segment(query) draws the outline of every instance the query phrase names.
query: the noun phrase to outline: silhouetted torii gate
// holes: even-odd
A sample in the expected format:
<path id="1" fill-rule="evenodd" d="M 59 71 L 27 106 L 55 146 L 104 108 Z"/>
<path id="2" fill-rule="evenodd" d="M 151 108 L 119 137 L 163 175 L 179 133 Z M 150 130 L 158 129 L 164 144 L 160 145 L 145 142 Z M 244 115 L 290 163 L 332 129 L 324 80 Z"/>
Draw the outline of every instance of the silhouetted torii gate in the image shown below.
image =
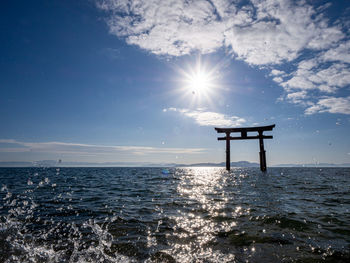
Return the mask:
<path id="1" fill-rule="evenodd" d="M 274 137 L 271 135 L 263 135 L 264 130 L 265 131 L 273 131 L 271 130 L 275 127 L 275 123 L 274 125 L 256 127 L 234 128 L 215 128 L 215 130 L 219 133 L 226 133 L 226 137 L 218 137 L 218 140 L 226 140 L 226 169 L 230 171 L 230 140 L 238 140 L 255 139 L 259 139 L 260 151 L 260 167 L 261 171 L 266 171 L 266 152 L 264 148 L 264 144 L 263 139 L 271 139 Z M 230 134 L 235 132 L 239 132 L 241 133 L 241 137 L 231 137 Z M 247 136 L 247 132 L 258 132 L 258 136 Z"/>

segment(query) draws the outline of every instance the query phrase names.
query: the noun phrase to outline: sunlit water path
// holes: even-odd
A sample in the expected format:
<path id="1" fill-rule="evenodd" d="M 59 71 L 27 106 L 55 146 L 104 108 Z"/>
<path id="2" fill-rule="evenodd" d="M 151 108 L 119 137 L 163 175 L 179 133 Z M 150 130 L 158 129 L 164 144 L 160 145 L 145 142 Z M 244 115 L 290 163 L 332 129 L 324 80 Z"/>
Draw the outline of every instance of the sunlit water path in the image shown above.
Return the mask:
<path id="1" fill-rule="evenodd" d="M 350 168 L 272 168 L 265 174 L 254 168 L 237 168 L 228 173 L 221 168 L 6 168 L 0 168 L 0 262 L 323 262 L 350 262 Z"/>

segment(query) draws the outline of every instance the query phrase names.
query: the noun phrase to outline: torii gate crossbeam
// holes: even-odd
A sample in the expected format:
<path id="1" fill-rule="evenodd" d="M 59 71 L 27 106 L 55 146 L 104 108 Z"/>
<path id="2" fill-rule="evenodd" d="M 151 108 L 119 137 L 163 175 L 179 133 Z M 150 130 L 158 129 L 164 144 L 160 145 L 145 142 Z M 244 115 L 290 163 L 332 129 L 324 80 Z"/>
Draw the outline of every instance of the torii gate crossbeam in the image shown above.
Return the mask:
<path id="1" fill-rule="evenodd" d="M 260 167 L 261 171 L 266 171 L 266 152 L 264 148 L 264 143 L 263 139 L 271 139 L 274 137 L 270 135 L 263 135 L 264 130 L 265 131 L 273 131 L 271 130 L 275 127 L 275 123 L 274 125 L 256 127 L 234 128 L 215 128 L 215 130 L 219 133 L 224 133 L 227 135 L 224 137 L 218 137 L 218 140 L 226 140 L 226 169 L 230 171 L 230 141 L 233 140 L 259 139 L 260 153 Z M 258 132 L 258 135 L 252 136 L 247 136 L 248 131 L 249 132 Z M 233 137 L 230 136 L 231 133 L 241 133 L 241 136 Z"/>

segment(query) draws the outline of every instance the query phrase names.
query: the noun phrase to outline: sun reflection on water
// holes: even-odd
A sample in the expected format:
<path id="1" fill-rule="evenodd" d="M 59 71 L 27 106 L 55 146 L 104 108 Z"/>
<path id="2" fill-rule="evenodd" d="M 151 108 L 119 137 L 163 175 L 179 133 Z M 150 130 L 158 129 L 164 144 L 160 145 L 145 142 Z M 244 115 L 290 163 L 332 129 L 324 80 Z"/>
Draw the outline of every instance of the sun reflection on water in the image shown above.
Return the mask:
<path id="1" fill-rule="evenodd" d="M 232 211 L 227 208 L 231 198 L 231 193 L 226 191 L 225 188 L 229 174 L 221 168 L 204 167 L 186 168 L 177 170 L 180 181 L 177 187 L 177 191 L 182 198 L 187 201 L 188 208 L 181 209 L 177 215 L 172 218 L 176 223 L 176 229 L 173 234 L 174 245 L 172 245 L 171 254 L 177 254 L 181 262 L 189 262 L 206 258 L 210 255 L 213 261 L 221 261 L 225 262 L 235 260 L 235 255 L 229 252 L 223 253 L 218 249 L 213 251 L 211 245 L 216 243 L 217 232 L 228 232 L 237 226 L 236 217 L 243 212 L 243 208 L 239 206 Z M 194 258 L 189 259 L 189 255 Z"/>

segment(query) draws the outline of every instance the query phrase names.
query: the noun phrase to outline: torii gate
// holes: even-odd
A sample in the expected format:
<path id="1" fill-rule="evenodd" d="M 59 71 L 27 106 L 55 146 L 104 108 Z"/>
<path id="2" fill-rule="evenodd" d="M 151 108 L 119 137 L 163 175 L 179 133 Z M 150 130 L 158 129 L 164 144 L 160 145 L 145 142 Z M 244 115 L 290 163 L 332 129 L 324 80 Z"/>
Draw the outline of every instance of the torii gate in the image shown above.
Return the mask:
<path id="1" fill-rule="evenodd" d="M 264 148 L 264 144 L 263 139 L 271 139 L 274 137 L 271 135 L 263 135 L 264 130 L 265 131 L 273 131 L 271 130 L 275 127 L 275 123 L 274 125 L 256 127 L 234 128 L 215 128 L 215 130 L 219 133 L 226 133 L 226 137 L 218 137 L 218 140 L 226 140 L 226 170 L 230 170 L 230 140 L 238 140 L 255 139 L 259 139 L 260 151 L 260 168 L 262 172 L 266 171 L 266 152 Z M 240 132 L 242 136 L 238 137 L 231 137 L 230 134 L 235 132 Z M 247 132 L 258 132 L 258 135 L 254 136 L 247 136 Z"/>

